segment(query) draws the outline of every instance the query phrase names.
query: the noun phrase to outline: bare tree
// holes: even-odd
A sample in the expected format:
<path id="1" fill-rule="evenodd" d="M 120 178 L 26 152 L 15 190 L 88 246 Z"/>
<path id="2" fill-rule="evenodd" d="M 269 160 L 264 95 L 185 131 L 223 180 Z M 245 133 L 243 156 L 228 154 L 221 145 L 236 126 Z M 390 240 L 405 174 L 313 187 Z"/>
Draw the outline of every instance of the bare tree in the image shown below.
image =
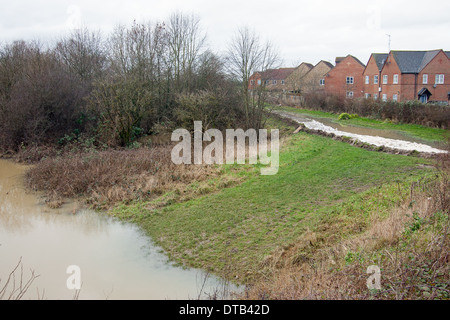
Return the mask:
<path id="1" fill-rule="evenodd" d="M 255 32 L 250 30 L 248 27 L 238 28 L 238 30 L 231 42 L 227 54 L 227 64 L 230 74 L 240 83 L 242 103 L 242 107 L 245 115 L 245 119 L 247 127 L 260 128 L 264 125 L 262 118 L 265 101 L 265 96 L 264 83 L 261 83 L 257 90 L 249 94 L 249 84 L 251 75 L 256 71 L 263 72 L 275 67 L 278 60 L 278 55 L 270 42 L 262 42 Z"/>
<path id="2" fill-rule="evenodd" d="M 85 28 L 83 29 L 76 29 L 67 37 L 61 40 L 56 44 L 55 53 L 59 60 L 66 66 L 68 71 L 73 74 L 79 76 L 82 80 L 91 81 L 100 76 L 105 66 L 106 59 L 104 46 L 99 32 L 92 32 Z"/>
<path id="3" fill-rule="evenodd" d="M 174 88 L 177 93 L 182 91 L 192 89 L 192 84 L 190 80 L 194 73 L 195 67 L 202 50 L 205 44 L 206 36 L 200 29 L 200 21 L 195 15 L 185 15 L 179 12 L 170 15 L 167 27 L 168 44 L 170 68 L 173 79 Z"/>

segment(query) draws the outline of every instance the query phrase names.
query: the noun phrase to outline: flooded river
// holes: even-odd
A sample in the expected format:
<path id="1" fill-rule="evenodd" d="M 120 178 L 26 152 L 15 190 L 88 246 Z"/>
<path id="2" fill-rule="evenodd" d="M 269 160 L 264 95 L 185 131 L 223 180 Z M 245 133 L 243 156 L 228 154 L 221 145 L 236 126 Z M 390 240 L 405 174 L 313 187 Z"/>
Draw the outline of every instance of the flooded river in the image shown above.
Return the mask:
<path id="1" fill-rule="evenodd" d="M 205 274 L 199 270 L 187 270 L 171 265 L 159 248 L 134 225 L 120 222 L 106 215 L 88 210 L 79 209 L 75 203 L 67 204 L 58 209 L 50 209 L 34 194 L 27 192 L 23 186 L 24 166 L 0 159 L 0 292 L 13 268 L 21 261 L 24 282 L 30 277 L 32 269 L 38 276 L 22 298 L 27 299 L 73 299 L 77 292 L 72 285 L 76 275 L 81 283 L 81 288 L 78 293 L 78 299 L 197 299 L 202 291 L 201 298 L 205 298 L 215 290 L 224 288 L 222 280 L 209 276 L 203 288 Z M 20 268 L 16 273 L 15 283 L 17 288 L 20 280 Z M 69 266 L 78 266 L 77 271 L 67 270 Z"/>

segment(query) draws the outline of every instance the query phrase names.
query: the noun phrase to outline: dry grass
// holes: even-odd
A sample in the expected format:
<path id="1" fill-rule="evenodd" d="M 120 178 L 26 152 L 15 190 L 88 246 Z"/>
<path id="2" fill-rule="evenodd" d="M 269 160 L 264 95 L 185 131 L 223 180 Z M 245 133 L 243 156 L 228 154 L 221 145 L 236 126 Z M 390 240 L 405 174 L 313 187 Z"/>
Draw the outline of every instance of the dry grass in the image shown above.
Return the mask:
<path id="1" fill-rule="evenodd" d="M 251 299 L 278 299 L 282 300 L 293 299 L 297 300 L 304 299 L 450 299 L 450 243 L 449 239 L 450 211 L 449 183 L 450 179 L 449 154 L 439 158 L 437 165 L 440 175 L 431 181 L 412 183 L 409 197 L 386 218 L 380 217 L 376 213 L 371 216 L 370 226 L 365 232 L 330 245 L 322 239 L 323 235 L 316 231 L 307 231 L 295 244 L 281 248 L 266 258 L 260 269 L 270 270 L 265 278 L 248 288 L 242 298 Z M 369 290 L 366 285 L 369 276 L 366 272 L 369 265 L 378 265 L 381 269 L 382 290 Z"/>
<path id="2" fill-rule="evenodd" d="M 98 208 L 105 208 L 119 202 L 126 202 L 134 200 L 140 200 L 151 199 L 168 191 L 176 191 L 193 182 L 206 180 L 218 175 L 220 171 L 216 166 L 197 165 L 193 166 L 173 164 L 170 157 L 171 147 L 167 145 L 150 148 L 143 148 L 136 150 L 114 150 L 76 154 L 68 153 L 61 157 L 45 159 L 36 164 L 26 175 L 26 182 L 30 188 L 45 192 L 49 200 L 48 203 L 57 203 L 63 198 L 72 198 L 83 197 L 91 205 Z"/>

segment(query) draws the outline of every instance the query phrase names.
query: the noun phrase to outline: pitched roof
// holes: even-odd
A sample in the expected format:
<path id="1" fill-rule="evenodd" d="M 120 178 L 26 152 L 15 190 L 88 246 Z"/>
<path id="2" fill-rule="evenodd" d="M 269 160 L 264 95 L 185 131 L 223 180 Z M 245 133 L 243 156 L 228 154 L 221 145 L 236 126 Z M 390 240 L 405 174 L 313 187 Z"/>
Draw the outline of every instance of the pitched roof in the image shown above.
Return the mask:
<path id="1" fill-rule="evenodd" d="M 284 80 L 297 68 L 280 68 L 278 69 L 272 69 L 262 72 L 261 71 L 261 76 L 263 79 L 272 80 Z"/>
<path id="2" fill-rule="evenodd" d="M 303 65 L 304 65 L 310 69 L 314 67 L 311 63 L 302 62 L 297 68 L 298 68 Z"/>
<path id="3" fill-rule="evenodd" d="M 450 51 L 445 51 L 445 53 L 449 58 L 450 60 Z"/>
<path id="4" fill-rule="evenodd" d="M 379 71 L 381 71 L 382 68 L 385 62 L 388 55 L 387 53 L 373 53 L 372 55 L 375 61 Z"/>
<path id="5" fill-rule="evenodd" d="M 431 51 L 391 51 L 392 54 L 399 68 L 402 73 L 419 73 L 441 50 L 433 50 Z"/>
<path id="6" fill-rule="evenodd" d="M 336 66 L 342 61 L 347 58 L 349 57 L 353 58 L 353 59 L 364 67 L 365 67 L 365 64 L 364 64 L 357 58 L 356 57 L 349 54 L 350 55 L 348 55 L 344 57 L 336 57 L 335 60 Z"/>
<path id="7" fill-rule="evenodd" d="M 347 55 L 350 56 L 354 59 L 364 67 L 367 66 L 363 63 L 357 58 L 351 55 Z"/>
<path id="8" fill-rule="evenodd" d="M 336 65 L 346 58 L 347 57 L 336 57 L 335 59 L 335 63 Z"/>
<path id="9" fill-rule="evenodd" d="M 334 67 L 333 64 L 327 61 L 323 60 L 320 60 L 322 61 L 318 61 L 320 62 L 316 64 L 317 65 L 313 67 L 315 67 L 321 63 L 323 63 L 329 67 L 332 68 Z"/>

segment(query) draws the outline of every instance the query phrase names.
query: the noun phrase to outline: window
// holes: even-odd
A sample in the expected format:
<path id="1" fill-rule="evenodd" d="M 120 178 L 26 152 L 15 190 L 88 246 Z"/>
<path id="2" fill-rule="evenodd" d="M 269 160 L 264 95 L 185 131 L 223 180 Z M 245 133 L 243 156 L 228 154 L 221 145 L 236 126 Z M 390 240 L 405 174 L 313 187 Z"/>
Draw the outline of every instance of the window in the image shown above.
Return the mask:
<path id="1" fill-rule="evenodd" d="M 376 100 L 378 99 L 378 94 L 374 94 L 373 99 Z"/>
<path id="2" fill-rule="evenodd" d="M 325 83 L 325 79 L 320 79 L 319 81 L 319 85 L 323 86 Z"/>
<path id="3" fill-rule="evenodd" d="M 368 99 L 369 99 L 371 95 L 369 93 L 365 93 L 365 98 Z"/>
<path id="4" fill-rule="evenodd" d="M 277 84 L 277 80 L 272 80 L 272 84 L 275 85 Z"/>
<path id="5" fill-rule="evenodd" d="M 281 85 L 285 85 L 285 80 L 281 80 Z"/>
<path id="6" fill-rule="evenodd" d="M 254 84 L 254 80 L 251 80 L 250 83 L 252 87 Z"/>
<path id="7" fill-rule="evenodd" d="M 394 74 L 393 77 L 393 84 L 398 84 L 398 74 Z"/>
<path id="8" fill-rule="evenodd" d="M 353 84 L 354 82 L 354 78 L 352 77 L 347 77 L 346 80 L 346 84 Z"/>
<path id="9" fill-rule="evenodd" d="M 385 101 L 387 101 L 387 94 L 383 94 L 382 96 L 382 100 Z"/>
<path id="10" fill-rule="evenodd" d="M 398 96 L 399 95 L 395 94 L 393 96 L 393 101 L 398 101 Z"/>
<path id="11" fill-rule="evenodd" d="M 444 74 L 436 74 L 435 83 L 436 84 L 444 84 Z"/>
<path id="12" fill-rule="evenodd" d="M 370 82 L 370 77 L 369 76 L 365 76 L 365 84 L 369 84 Z"/>
<path id="13" fill-rule="evenodd" d="M 378 75 L 375 75 L 374 78 L 374 84 L 378 84 Z"/>
<path id="14" fill-rule="evenodd" d="M 428 84 L 428 74 L 423 74 L 423 82 L 422 80 L 423 84 Z"/>
<path id="15" fill-rule="evenodd" d="M 388 82 L 388 75 L 383 75 L 383 84 L 387 84 Z"/>
<path id="16" fill-rule="evenodd" d="M 346 95 L 348 99 L 349 98 L 353 98 L 353 91 L 347 91 Z"/>
<path id="17" fill-rule="evenodd" d="M 265 80 L 265 85 L 268 85 L 269 84 L 269 80 Z"/>

